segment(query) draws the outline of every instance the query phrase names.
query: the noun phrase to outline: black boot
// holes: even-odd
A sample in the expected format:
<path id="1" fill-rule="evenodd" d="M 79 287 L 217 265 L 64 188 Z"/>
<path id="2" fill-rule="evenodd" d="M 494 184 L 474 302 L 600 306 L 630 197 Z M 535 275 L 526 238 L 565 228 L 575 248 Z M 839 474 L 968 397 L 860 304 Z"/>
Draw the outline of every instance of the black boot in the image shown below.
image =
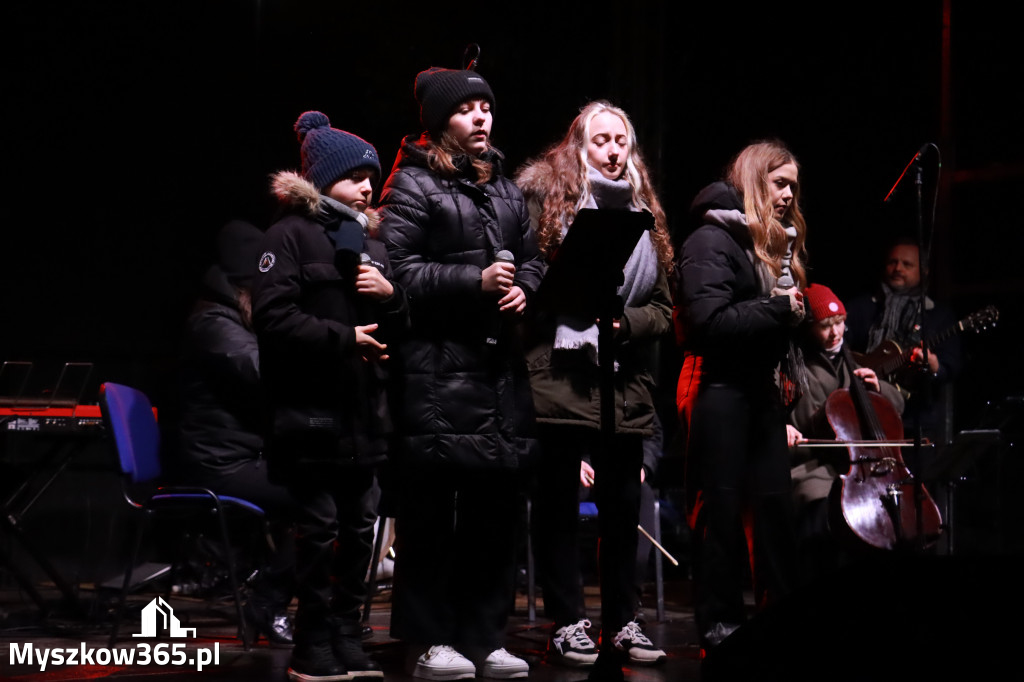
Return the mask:
<path id="1" fill-rule="evenodd" d="M 293 645 L 293 628 L 291 620 L 286 608 L 280 608 L 276 609 L 270 605 L 261 603 L 258 599 L 250 599 L 245 605 L 244 612 L 247 625 L 250 630 L 252 639 L 255 641 L 260 635 L 264 636 L 272 647 L 286 647 Z"/>
<path id="2" fill-rule="evenodd" d="M 329 630 L 309 632 L 299 630 L 296 634 L 296 640 L 289 665 L 288 674 L 289 679 L 299 682 L 340 682 L 354 679 L 334 653 Z"/>
<path id="3" fill-rule="evenodd" d="M 243 612 L 254 642 L 260 635 L 264 636 L 272 647 L 284 647 L 293 645 L 293 624 L 288 612 L 288 606 L 294 591 L 283 575 L 275 574 L 265 569 L 259 571 L 246 582 L 251 591 Z"/>
<path id="4" fill-rule="evenodd" d="M 383 673 L 380 665 L 365 652 L 362 645 L 363 631 L 362 625 L 357 618 L 348 618 L 332 616 L 329 620 L 333 653 L 354 678 L 383 678 Z"/>

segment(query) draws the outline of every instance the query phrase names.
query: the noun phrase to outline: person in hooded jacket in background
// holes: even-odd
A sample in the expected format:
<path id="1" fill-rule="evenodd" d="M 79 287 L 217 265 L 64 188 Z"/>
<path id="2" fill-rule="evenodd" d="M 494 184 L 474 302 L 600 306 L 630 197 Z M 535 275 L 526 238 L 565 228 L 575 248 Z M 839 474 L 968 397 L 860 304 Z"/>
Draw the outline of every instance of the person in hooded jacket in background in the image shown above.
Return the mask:
<path id="1" fill-rule="evenodd" d="M 293 522 L 297 505 L 285 487 L 269 481 L 262 427 L 264 411 L 257 337 L 252 327 L 251 288 L 264 233 L 246 221 L 232 220 L 217 235 L 217 262 L 208 269 L 202 283 L 202 292 L 185 325 L 180 362 L 180 405 L 177 451 L 181 454 L 182 475 L 188 484 L 206 487 L 218 494 L 238 497 L 256 504 L 266 512 L 274 547 L 267 565 L 260 568 L 245 608 L 246 619 L 257 635 L 262 634 L 274 645 L 292 644 L 292 624 L 286 610 L 295 591 Z"/>

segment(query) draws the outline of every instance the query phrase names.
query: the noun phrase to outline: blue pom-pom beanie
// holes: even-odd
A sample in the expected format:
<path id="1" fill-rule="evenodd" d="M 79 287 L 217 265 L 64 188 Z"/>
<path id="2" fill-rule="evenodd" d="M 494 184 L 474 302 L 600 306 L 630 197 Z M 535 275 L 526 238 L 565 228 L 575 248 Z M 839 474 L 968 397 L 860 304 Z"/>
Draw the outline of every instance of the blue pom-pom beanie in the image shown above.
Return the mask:
<path id="1" fill-rule="evenodd" d="M 322 192 L 335 182 L 356 169 L 365 167 L 371 169 L 379 176 L 381 171 L 377 152 L 371 144 L 356 135 L 330 127 L 330 122 L 327 116 L 318 111 L 309 111 L 302 114 L 294 125 L 301 147 L 302 172 L 305 178 L 311 182 Z"/>

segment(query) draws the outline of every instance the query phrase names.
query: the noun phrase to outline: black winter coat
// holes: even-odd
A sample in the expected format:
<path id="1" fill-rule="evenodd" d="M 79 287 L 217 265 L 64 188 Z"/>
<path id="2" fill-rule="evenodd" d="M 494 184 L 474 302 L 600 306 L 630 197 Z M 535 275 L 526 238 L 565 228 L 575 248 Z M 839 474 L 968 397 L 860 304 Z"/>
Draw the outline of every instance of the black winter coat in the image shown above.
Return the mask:
<path id="1" fill-rule="evenodd" d="M 775 366 L 787 354 L 791 327 L 788 323 L 790 311 L 788 296 L 771 296 L 763 290 L 754 263 L 753 243 L 746 225 L 742 218 L 743 208 L 739 195 L 729 185 L 719 182 L 706 187 L 696 198 L 691 211 L 696 227 L 685 239 L 678 256 L 680 279 L 678 305 L 687 350 L 703 358 L 702 380 L 744 384 L 771 380 Z M 717 218 L 709 219 L 708 211 L 714 211 Z"/>
<path id="2" fill-rule="evenodd" d="M 406 462 L 450 465 L 461 468 L 518 468 L 536 452 L 533 406 L 521 346 L 514 321 L 499 315 L 496 297 L 481 292 L 481 274 L 503 248 L 514 253 L 516 268 L 515 283 L 526 293 L 528 307 L 544 272 L 530 225 L 525 202 L 518 188 L 500 174 L 500 158 L 494 157 L 495 173 L 489 182 L 478 186 L 464 176 L 443 178 L 427 167 L 425 148 L 415 137 L 407 137 L 381 195 L 381 231 L 398 281 L 408 290 L 413 328 L 399 348 L 396 406 Z M 485 339 L 496 336 L 498 343 L 490 346 Z"/>
<path id="3" fill-rule="evenodd" d="M 386 364 L 364 361 L 355 342 L 355 327 L 375 323 L 380 325 L 373 337 L 390 345 L 407 328 L 408 312 L 404 291 L 396 283 L 394 295 L 380 303 L 355 293 L 354 284 L 359 254 L 337 250 L 328 233 L 353 225 L 351 219 L 325 205 L 315 187 L 290 172 L 275 176 L 275 189 L 287 213 L 268 230 L 253 287 L 253 318 L 259 341 L 263 376 L 271 409 L 269 449 L 273 476 L 281 480 L 299 463 L 307 473 L 316 468 L 354 461 L 364 465 L 380 462 L 386 454 L 388 437 L 392 430 L 386 391 Z M 392 279 L 385 246 L 375 239 L 364 237 L 363 250 L 386 278 Z"/>
<path id="4" fill-rule="evenodd" d="M 180 363 L 181 389 L 181 413 L 179 421 L 179 450 L 186 465 L 208 469 L 210 473 L 228 475 L 244 464 L 259 457 L 263 446 L 262 425 L 263 412 L 260 385 L 258 344 L 255 333 L 244 324 L 235 301 L 235 291 L 220 267 L 212 266 L 205 276 L 203 296 L 187 320 Z"/>

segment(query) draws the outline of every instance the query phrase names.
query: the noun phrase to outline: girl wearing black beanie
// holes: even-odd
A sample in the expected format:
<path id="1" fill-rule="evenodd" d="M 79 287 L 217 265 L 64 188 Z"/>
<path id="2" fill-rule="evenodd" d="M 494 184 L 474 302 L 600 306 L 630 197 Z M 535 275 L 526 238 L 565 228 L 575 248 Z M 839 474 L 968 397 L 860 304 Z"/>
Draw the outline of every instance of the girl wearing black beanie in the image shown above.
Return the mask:
<path id="1" fill-rule="evenodd" d="M 479 676 L 503 679 L 527 676 L 527 663 L 504 650 L 504 630 L 514 593 L 516 527 L 519 516 L 521 472 L 536 453 L 532 401 L 517 326 L 544 273 L 521 192 L 502 173 L 502 155 L 490 143 L 494 98 L 488 83 L 474 71 L 431 68 L 417 75 L 415 87 L 424 133 L 405 138 L 381 197 L 382 233 L 396 277 L 410 294 L 412 331 L 394 350 L 397 385 L 395 415 L 400 437 L 394 461 L 400 489 L 391 634 L 410 643 L 409 672 L 417 678 L 448 680 Z"/>

